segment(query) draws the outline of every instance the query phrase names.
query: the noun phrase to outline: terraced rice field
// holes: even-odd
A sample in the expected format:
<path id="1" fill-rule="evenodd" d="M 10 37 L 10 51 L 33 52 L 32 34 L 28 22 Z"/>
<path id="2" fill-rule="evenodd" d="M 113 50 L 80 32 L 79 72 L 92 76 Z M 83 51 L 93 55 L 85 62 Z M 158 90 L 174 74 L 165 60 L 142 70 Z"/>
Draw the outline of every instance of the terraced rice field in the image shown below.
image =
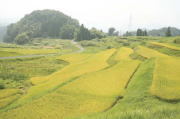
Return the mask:
<path id="1" fill-rule="evenodd" d="M 137 46 L 136 53 L 138 54 L 142 56 L 142 57 L 149 58 L 163 57 L 168 57 L 168 55 L 163 54 L 157 51 L 146 47 L 140 46 L 138 48 Z"/>
<path id="2" fill-rule="evenodd" d="M 155 119 L 179 119 L 178 116 L 179 107 L 164 101 L 177 101 L 177 105 L 179 105 L 178 101 L 180 100 L 180 58 L 175 56 L 171 56 L 158 50 L 149 48 L 144 46 L 139 46 L 134 49 L 123 47 L 117 49 L 113 48 L 95 53 L 75 53 L 62 55 L 54 58 L 66 63 L 65 67 L 49 75 L 30 78 L 32 85 L 26 92 L 18 89 L 8 89 L 0 91 L 0 119 L 51 119 L 80 118 L 84 119 L 88 118 L 99 119 L 111 118 L 126 119 L 151 119 L 155 114 Z M 144 60 L 135 60 L 130 57 L 134 53 L 144 58 Z M 168 49 L 171 47 L 162 45 L 166 48 Z M 161 45 L 163 44 L 156 43 L 156 45 Z"/>
<path id="3" fill-rule="evenodd" d="M 165 43 L 151 42 L 149 42 L 147 46 L 160 52 L 166 54 L 170 56 L 173 56 L 180 57 L 180 47 L 172 45 Z"/>
<path id="4" fill-rule="evenodd" d="M 0 93 L 0 109 L 1 109 L 7 106 L 12 103 L 19 98 L 22 93 L 22 91 L 18 89 L 4 89 L 6 90 L 1 90 Z"/>
<path id="5" fill-rule="evenodd" d="M 61 118 L 70 117 L 96 112 L 102 111 L 108 109 L 116 101 L 117 97 L 123 96 L 124 90 L 135 71 L 140 63 L 141 62 L 130 59 L 129 55 L 134 51 L 129 48 L 122 48 L 118 50 L 113 49 L 101 52 L 96 54 L 91 55 L 78 54 L 68 55 L 60 57 L 60 58 L 73 63 L 62 70 L 44 78 L 48 78 L 46 82 L 38 83 L 27 92 L 27 94 L 22 97 L 14 104 L 9 106 L 10 111 L 1 113 L 4 119 L 14 117 L 14 119 L 17 119 L 21 117 L 28 118 L 36 118 L 40 117 L 44 119 L 49 118 Z M 106 61 L 113 55 L 113 59 L 117 62 L 115 65 L 109 66 Z M 31 98 L 37 96 L 43 96 L 40 98 L 34 98 L 32 101 Z M 116 52 L 116 56 L 112 54 Z M 43 113 L 48 111 L 48 114 Z M 46 90 L 46 93 L 43 92 Z M 17 109 L 10 109 L 15 108 Z"/>
<path id="6" fill-rule="evenodd" d="M 170 100 L 176 100 L 180 99 L 180 59 L 178 58 L 168 57 L 170 58 L 157 58 L 155 63 L 156 63 L 154 71 L 154 76 L 152 85 L 151 90 L 152 94 L 153 94 L 163 99 Z"/>
<path id="7" fill-rule="evenodd" d="M 32 100 L 33 98 L 37 98 L 47 93 L 55 90 L 64 85 L 68 82 L 73 80 L 76 77 L 81 75 L 85 73 L 94 72 L 92 71 L 97 71 L 104 68 L 108 66 L 107 62 L 106 61 L 115 51 L 115 49 L 111 49 L 111 50 L 104 51 L 96 54 L 86 60 L 83 61 L 79 63 L 73 63 L 69 65 L 63 69 L 57 72 L 53 73 L 53 74 L 46 77 L 40 77 L 40 79 L 35 78 L 38 80 L 47 80 L 47 81 L 41 84 L 34 86 L 30 89 L 28 90 L 28 94 L 24 96 L 20 102 L 21 103 L 28 100 Z"/>
<path id="8" fill-rule="evenodd" d="M 156 96 L 166 100 L 176 100 L 180 99 L 180 78 L 180 58 L 178 57 L 174 57 L 166 55 L 152 49 L 151 49 L 144 47 L 140 46 L 137 51 L 138 54 L 144 57 L 149 58 L 155 58 L 155 66 L 153 78 L 153 82 L 151 88 L 151 93 Z"/>
<path id="9" fill-rule="evenodd" d="M 0 48 L 0 57 L 4 57 L 15 56 L 30 55 L 31 55 L 34 54 L 32 55 L 39 54 L 47 54 L 58 53 L 61 51 L 58 49 L 34 49 L 20 48 Z"/>
<path id="10" fill-rule="evenodd" d="M 83 75 L 75 81 L 61 88 L 62 91 L 67 93 L 68 92 L 72 93 L 72 92 L 78 95 L 84 93 L 82 94 L 100 96 L 109 97 L 113 97 L 122 96 L 125 88 L 128 82 L 138 66 L 140 62 L 139 61 L 135 61 L 130 59 L 129 56 L 133 51 L 132 49 L 126 48 L 121 48 L 116 54 L 113 58 L 114 58 L 114 60 L 118 61 L 116 64 L 106 69 L 105 69 L 95 72 Z"/>
<path id="11" fill-rule="evenodd" d="M 180 50 L 180 48 L 178 47 L 167 44 L 163 43 L 154 42 L 150 42 L 150 44 L 161 47 L 163 47 L 174 50 Z"/>

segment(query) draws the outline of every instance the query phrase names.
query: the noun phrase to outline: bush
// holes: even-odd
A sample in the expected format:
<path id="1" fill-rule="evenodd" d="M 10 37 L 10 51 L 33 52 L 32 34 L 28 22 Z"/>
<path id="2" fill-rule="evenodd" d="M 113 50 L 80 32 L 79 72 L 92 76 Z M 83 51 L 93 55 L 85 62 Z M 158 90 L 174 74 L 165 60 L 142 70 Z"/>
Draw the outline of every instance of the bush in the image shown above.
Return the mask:
<path id="1" fill-rule="evenodd" d="M 0 82 L 0 89 L 4 89 L 5 88 L 4 84 L 1 84 Z"/>
<path id="2" fill-rule="evenodd" d="M 124 45 L 122 46 L 129 46 L 131 44 L 127 42 L 126 42 L 122 44 Z"/>
<path id="3" fill-rule="evenodd" d="M 82 41 L 81 44 L 83 47 L 96 46 L 97 46 L 97 43 L 92 41 Z"/>
<path id="4" fill-rule="evenodd" d="M 174 43 L 179 44 L 180 44 L 180 37 L 179 37 L 175 39 L 174 42 Z"/>
<path id="5" fill-rule="evenodd" d="M 27 33 L 22 33 L 18 35 L 17 35 L 15 39 L 15 43 L 22 45 L 28 43 L 30 39 Z"/>

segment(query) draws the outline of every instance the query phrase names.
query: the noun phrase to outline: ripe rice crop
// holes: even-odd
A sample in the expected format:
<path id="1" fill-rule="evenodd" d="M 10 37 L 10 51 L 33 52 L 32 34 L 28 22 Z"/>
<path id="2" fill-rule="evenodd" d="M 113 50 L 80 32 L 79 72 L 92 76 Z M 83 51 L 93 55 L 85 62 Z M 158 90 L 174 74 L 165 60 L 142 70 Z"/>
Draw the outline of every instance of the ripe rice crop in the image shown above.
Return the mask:
<path id="1" fill-rule="evenodd" d="M 0 48 L 0 52 L 5 52 L 4 55 L 1 56 L 0 54 L 0 57 L 16 56 L 26 55 L 37 54 L 49 54 L 54 53 L 58 53 L 61 51 L 58 49 L 36 49 L 28 48 L 30 49 L 26 48 Z"/>
<path id="2" fill-rule="evenodd" d="M 105 109 L 111 105 L 115 100 L 114 98 L 95 97 L 84 95 L 83 95 L 63 94 L 63 93 L 56 91 L 54 92 L 49 94 L 22 106 L 5 112 L 0 112 L 0 119 L 40 119 L 38 118 L 47 119 L 61 119 L 69 117 L 79 116 L 84 114 L 88 114 L 101 111 Z"/>
<path id="3" fill-rule="evenodd" d="M 164 99 L 169 100 L 176 100 L 180 99 L 180 87 L 179 89 L 180 83 L 180 59 L 176 57 L 173 57 L 160 53 L 157 51 L 144 47 L 139 47 L 137 51 L 137 53 L 138 53 L 143 56 L 147 58 L 155 58 L 155 67 L 153 75 L 153 82 L 151 88 L 151 92 L 152 94 Z"/>
<path id="4" fill-rule="evenodd" d="M 117 61 L 119 60 L 119 62 L 111 67 L 106 69 L 91 73 L 84 75 L 73 82 L 63 87 L 62 87 L 61 91 L 62 90 L 67 93 L 67 92 L 72 93 L 72 92 L 78 95 L 81 94 L 95 95 L 108 97 L 110 96 L 114 97 L 122 95 L 127 84 L 135 70 L 140 62 L 139 61 L 131 60 L 129 56 L 133 51 L 129 48 L 121 48 L 116 54 L 113 58 Z"/>
<path id="5" fill-rule="evenodd" d="M 79 53 L 76 53 L 72 54 L 68 54 L 60 56 L 58 59 L 60 59 L 70 63 L 75 63 L 86 60 L 87 58 L 91 58 L 89 57 L 93 55 L 94 54 Z"/>
<path id="6" fill-rule="evenodd" d="M 63 87 L 62 88 L 63 92 L 68 93 L 66 92 L 71 93 L 79 95 L 80 94 L 85 94 L 98 96 L 111 97 L 116 97 L 121 95 L 122 97 L 125 88 L 132 75 L 137 67 L 139 63 L 139 61 L 120 61 L 120 62 L 113 66 L 107 69 L 95 72 L 85 75 L 84 75 L 75 81 Z"/>
<path id="7" fill-rule="evenodd" d="M 21 90 L 17 89 L 3 89 L 5 90 L 0 90 L 0 108 L 2 108 L 8 105 L 20 97 L 20 94 L 23 92 Z"/>
<path id="8" fill-rule="evenodd" d="M 0 99 L 8 97 L 14 95 L 22 93 L 21 92 L 21 90 L 17 89 L 3 89 L 5 90 L 0 90 Z"/>
<path id="9" fill-rule="evenodd" d="M 84 61 L 81 62 L 77 64 L 75 62 L 73 65 L 73 63 L 65 67 L 65 68 L 46 77 L 41 77 L 42 81 L 43 79 L 47 80 L 46 82 L 42 83 L 39 84 L 34 86 L 29 89 L 27 94 L 20 99 L 17 103 L 17 105 L 33 100 L 35 98 L 41 97 L 42 96 L 47 93 L 55 90 L 69 82 L 73 78 L 81 75 L 87 73 L 97 71 L 104 68 L 108 66 L 107 62 L 106 61 L 115 51 L 115 49 L 111 49 L 109 50 L 103 51 L 99 53 L 98 53 Z"/>
<path id="10" fill-rule="evenodd" d="M 3 119 L 13 118 L 16 119 L 22 118 L 33 119 L 40 118 L 47 119 L 51 118 L 55 119 L 71 117 L 103 111 L 110 107 L 116 99 L 116 97 L 121 96 L 131 76 L 137 67 L 140 61 L 135 61 L 130 59 L 128 55 L 121 55 L 125 56 L 115 65 L 111 67 L 103 69 L 103 68 L 97 70 L 97 71 L 85 73 L 79 77 L 76 77 L 73 82 L 67 82 L 67 84 L 50 93 L 19 107 L 15 109 L 10 110 L 7 112 L 3 112 L 0 114 Z M 96 54 L 88 59 L 86 64 L 94 64 L 90 60 L 99 64 L 105 62 L 110 55 L 116 50 L 108 50 L 108 51 L 101 53 Z M 89 66 L 84 66 L 83 71 L 92 68 Z M 129 50 L 132 50 L 127 48 L 126 50 L 122 49 L 123 51 L 127 51 L 127 54 L 130 54 Z M 51 81 L 56 80 L 54 76 L 54 79 L 49 79 Z M 116 53 L 120 56 L 121 53 Z M 81 64 L 86 65 L 83 63 L 77 63 L 83 65 Z M 54 73 L 58 76 L 59 73 Z M 73 64 L 72 64 L 72 66 L 78 66 Z M 100 55 L 102 57 L 96 57 Z M 103 56 L 106 54 L 108 56 Z M 121 49 L 118 51 L 121 52 Z M 108 66 L 106 63 L 106 67 Z M 73 73 L 69 73 L 73 75 Z M 114 57 L 120 57 L 116 56 Z M 21 101 L 23 100 L 18 100 Z"/>
<path id="11" fill-rule="evenodd" d="M 172 50 L 180 50 L 180 48 L 178 47 L 167 44 L 163 43 L 155 42 L 151 42 L 149 43 L 156 46 L 168 48 Z"/>
<path id="12" fill-rule="evenodd" d="M 156 59 L 156 63 L 154 73 L 153 84 L 152 82 L 151 92 L 152 94 L 162 98 L 164 99 L 171 100 L 175 100 L 180 99 L 180 59 L 171 57 L 167 58 L 158 58 Z"/>
<path id="13" fill-rule="evenodd" d="M 146 58 L 150 58 L 155 57 L 153 58 L 158 57 L 168 57 L 168 56 L 157 51 L 146 47 L 140 46 L 136 49 L 136 53 Z"/>
<path id="14" fill-rule="evenodd" d="M 13 95 L 5 98 L 0 99 L 0 109 L 5 107 L 6 106 L 10 104 L 20 97 L 20 94 L 15 94 L 17 95 Z"/>

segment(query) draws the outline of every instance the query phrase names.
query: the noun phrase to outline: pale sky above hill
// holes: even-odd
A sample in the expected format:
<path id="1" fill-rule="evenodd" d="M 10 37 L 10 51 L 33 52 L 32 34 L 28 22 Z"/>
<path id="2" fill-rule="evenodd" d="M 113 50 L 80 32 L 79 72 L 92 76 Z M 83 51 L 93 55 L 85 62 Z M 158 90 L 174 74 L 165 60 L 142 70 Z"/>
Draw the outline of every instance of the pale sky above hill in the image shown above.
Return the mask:
<path id="1" fill-rule="evenodd" d="M 132 30 L 139 28 L 144 28 L 151 29 L 158 28 L 166 26 L 172 26 L 180 28 L 180 0 L 2 0 L 0 6 L 0 24 L 5 23 L 14 22 L 20 19 L 26 14 L 30 13 L 34 10 L 49 9 L 53 9 L 58 10 L 74 18 L 78 19 L 81 23 L 85 24 L 88 28 L 95 27 L 99 29 L 103 29 L 105 32 L 110 27 L 114 27 L 118 30 L 125 31 L 129 29 L 129 20 L 132 15 Z"/>

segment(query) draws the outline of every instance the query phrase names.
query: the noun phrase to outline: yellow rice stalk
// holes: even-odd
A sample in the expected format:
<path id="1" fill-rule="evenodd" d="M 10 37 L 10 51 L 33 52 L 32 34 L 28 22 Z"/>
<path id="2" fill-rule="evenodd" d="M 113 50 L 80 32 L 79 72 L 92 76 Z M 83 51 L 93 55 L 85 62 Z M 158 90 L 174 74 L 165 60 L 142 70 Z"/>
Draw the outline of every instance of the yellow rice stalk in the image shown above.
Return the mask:
<path id="1" fill-rule="evenodd" d="M 78 63 L 71 64 L 66 67 L 65 68 L 46 77 L 44 77 L 48 79 L 49 80 L 44 83 L 42 83 L 38 85 L 36 85 L 29 89 L 27 94 L 20 99 L 18 103 L 20 103 L 20 104 L 28 101 L 34 98 L 40 97 L 41 96 L 56 89 L 60 87 L 73 78 L 81 75 L 87 73 L 97 71 L 104 68 L 108 66 L 107 62 L 106 62 L 109 57 L 116 51 L 115 49 L 112 49 L 108 50 L 98 53 L 86 60 Z M 42 79 L 43 80 L 44 76 Z"/>
<path id="2" fill-rule="evenodd" d="M 153 82 L 152 84 L 151 91 L 152 94 L 162 98 L 165 99 L 169 100 L 173 100 L 180 99 L 180 59 L 171 57 L 167 58 L 157 58 L 156 61 L 156 66 L 155 66 Z"/>
<path id="3" fill-rule="evenodd" d="M 142 56 L 146 58 L 152 58 L 155 57 L 153 58 L 158 57 L 168 57 L 168 55 L 163 54 L 157 51 L 146 47 L 140 46 L 139 45 L 136 51 L 136 53 L 137 53 Z"/>
<path id="4" fill-rule="evenodd" d="M 124 60 L 120 60 L 121 56 L 114 56 L 119 58 L 119 63 L 111 67 L 104 69 L 99 69 L 95 72 L 89 72 L 83 75 L 72 82 L 69 82 L 67 85 L 63 86 L 55 91 L 44 96 L 40 98 L 13 110 L 9 110 L 8 112 L 4 112 L 0 114 L 3 119 L 8 119 L 10 118 L 17 119 L 21 118 L 32 119 L 40 118 L 47 119 L 51 118 L 56 119 L 60 119 L 88 114 L 105 110 L 110 107 L 115 100 L 117 96 L 120 96 L 128 82 L 130 77 L 133 73 L 137 67 L 140 61 L 136 61 L 129 59 L 130 49 L 121 49 L 118 51 L 125 50 L 128 55 L 123 55 L 127 58 L 122 58 Z M 88 63 L 80 63 L 79 67 L 82 67 L 81 65 L 90 64 L 94 64 L 90 60 L 97 61 L 98 65 L 102 63 L 102 58 L 106 61 L 107 57 L 103 57 L 105 54 L 109 54 L 108 57 L 110 56 L 109 51 L 108 51 L 103 55 L 97 54 L 101 57 L 93 57 L 84 62 Z M 92 67 L 89 66 L 84 66 L 83 71 Z M 54 73 L 58 76 L 59 73 Z M 121 55 L 120 53 L 115 55 Z M 74 66 L 73 64 L 70 66 Z M 69 73 L 72 74 L 74 73 Z M 51 79 L 54 80 L 56 79 Z"/>
<path id="5" fill-rule="evenodd" d="M 24 55 L 37 54 L 46 54 L 57 53 L 61 50 L 57 49 L 33 49 L 19 48 L 0 48 L 0 51 L 3 51 L 12 52 Z"/>
<path id="6" fill-rule="evenodd" d="M 2 89 L 4 90 L 0 90 L 0 99 L 8 97 L 14 95 L 22 93 L 22 91 L 18 89 Z"/>
<path id="7" fill-rule="evenodd" d="M 154 42 L 150 42 L 150 44 L 155 45 L 161 47 L 170 48 L 168 49 L 176 50 L 180 50 L 180 48 L 178 47 L 167 44 L 163 43 Z"/>
<path id="8" fill-rule="evenodd" d="M 0 99 L 0 108 L 2 108 L 10 104 L 14 101 L 20 97 L 20 94 L 16 94 L 5 98 Z"/>

